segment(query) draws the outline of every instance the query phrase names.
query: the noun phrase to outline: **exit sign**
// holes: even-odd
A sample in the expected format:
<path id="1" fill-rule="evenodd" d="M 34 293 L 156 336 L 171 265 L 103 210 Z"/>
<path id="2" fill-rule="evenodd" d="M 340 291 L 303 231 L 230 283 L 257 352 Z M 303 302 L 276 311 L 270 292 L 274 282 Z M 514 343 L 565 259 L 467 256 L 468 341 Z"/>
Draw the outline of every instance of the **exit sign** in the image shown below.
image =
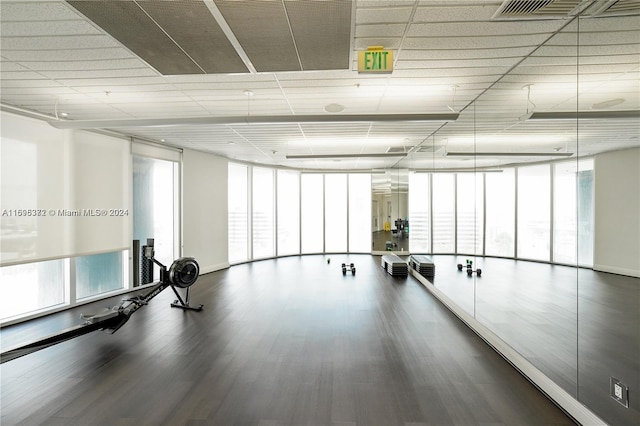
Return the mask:
<path id="1" fill-rule="evenodd" d="M 381 47 L 376 46 L 374 47 L 369 47 L 367 51 L 358 51 L 358 73 L 392 73 L 393 69 L 393 51 L 385 50 Z"/>

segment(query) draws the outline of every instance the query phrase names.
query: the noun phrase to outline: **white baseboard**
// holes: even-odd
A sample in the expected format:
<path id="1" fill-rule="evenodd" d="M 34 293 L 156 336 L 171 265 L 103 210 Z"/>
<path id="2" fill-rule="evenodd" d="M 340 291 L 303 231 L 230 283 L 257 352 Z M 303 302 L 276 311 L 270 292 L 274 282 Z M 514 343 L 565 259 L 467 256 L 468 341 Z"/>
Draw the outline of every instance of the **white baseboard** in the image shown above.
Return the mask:
<path id="1" fill-rule="evenodd" d="M 640 271 L 631 269 L 614 267 L 605 265 L 600 265 L 594 264 L 593 269 L 596 271 L 611 273 L 633 277 L 640 278 Z"/>
<path id="2" fill-rule="evenodd" d="M 221 270 L 226 269 L 230 267 L 230 264 L 227 262 L 217 264 L 213 265 L 208 265 L 205 267 L 201 266 L 200 269 L 200 274 L 205 274 Z"/>

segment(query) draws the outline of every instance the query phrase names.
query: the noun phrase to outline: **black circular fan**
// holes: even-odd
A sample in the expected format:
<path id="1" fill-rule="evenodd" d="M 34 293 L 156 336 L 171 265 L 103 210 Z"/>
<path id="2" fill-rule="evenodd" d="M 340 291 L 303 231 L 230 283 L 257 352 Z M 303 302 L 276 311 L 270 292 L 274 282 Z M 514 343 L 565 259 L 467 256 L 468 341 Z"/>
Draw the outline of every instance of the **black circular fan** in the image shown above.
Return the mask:
<path id="1" fill-rule="evenodd" d="M 195 283 L 199 275 L 199 266 L 195 259 L 190 257 L 183 257 L 174 261 L 169 270 L 169 281 L 171 284 L 181 288 L 186 288 Z"/>

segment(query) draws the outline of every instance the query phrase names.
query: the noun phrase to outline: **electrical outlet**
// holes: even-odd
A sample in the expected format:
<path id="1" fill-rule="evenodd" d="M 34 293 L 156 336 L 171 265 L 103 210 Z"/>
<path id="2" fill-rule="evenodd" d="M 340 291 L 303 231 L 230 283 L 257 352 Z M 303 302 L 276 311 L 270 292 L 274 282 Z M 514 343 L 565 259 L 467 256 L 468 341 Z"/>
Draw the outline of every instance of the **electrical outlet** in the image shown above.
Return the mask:
<path id="1" fill-rule="evenodd" d="M 618 399 L 622 399 L 623 397 L 623 390 L 622 385 L 621 387 L 619 383 L 614 383 L 614 396 Z"/>
<path id="2" fill-rule="evenodd" d="M 627 408 L 629 407 L 628 394 L 629 388 L 617 379 L 611 376 L 610 381 L 610 394 L 612 398 Z"/>

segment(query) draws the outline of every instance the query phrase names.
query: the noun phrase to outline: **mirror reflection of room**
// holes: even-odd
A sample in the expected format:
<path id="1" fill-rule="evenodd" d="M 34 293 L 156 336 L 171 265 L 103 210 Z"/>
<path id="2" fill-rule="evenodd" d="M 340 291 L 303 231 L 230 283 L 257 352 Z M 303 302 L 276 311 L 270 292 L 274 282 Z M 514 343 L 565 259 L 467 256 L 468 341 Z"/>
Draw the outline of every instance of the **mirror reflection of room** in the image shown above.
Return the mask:
<path id="1" fill-rule="evenodd" d="M 403 169 L 392 169 L 380 174 L 372 175 L 372 253 L 393 252 L 400 255 L 409 255 L 409 237 L 410 233 L 408 205 L 408 171 Z"/>

